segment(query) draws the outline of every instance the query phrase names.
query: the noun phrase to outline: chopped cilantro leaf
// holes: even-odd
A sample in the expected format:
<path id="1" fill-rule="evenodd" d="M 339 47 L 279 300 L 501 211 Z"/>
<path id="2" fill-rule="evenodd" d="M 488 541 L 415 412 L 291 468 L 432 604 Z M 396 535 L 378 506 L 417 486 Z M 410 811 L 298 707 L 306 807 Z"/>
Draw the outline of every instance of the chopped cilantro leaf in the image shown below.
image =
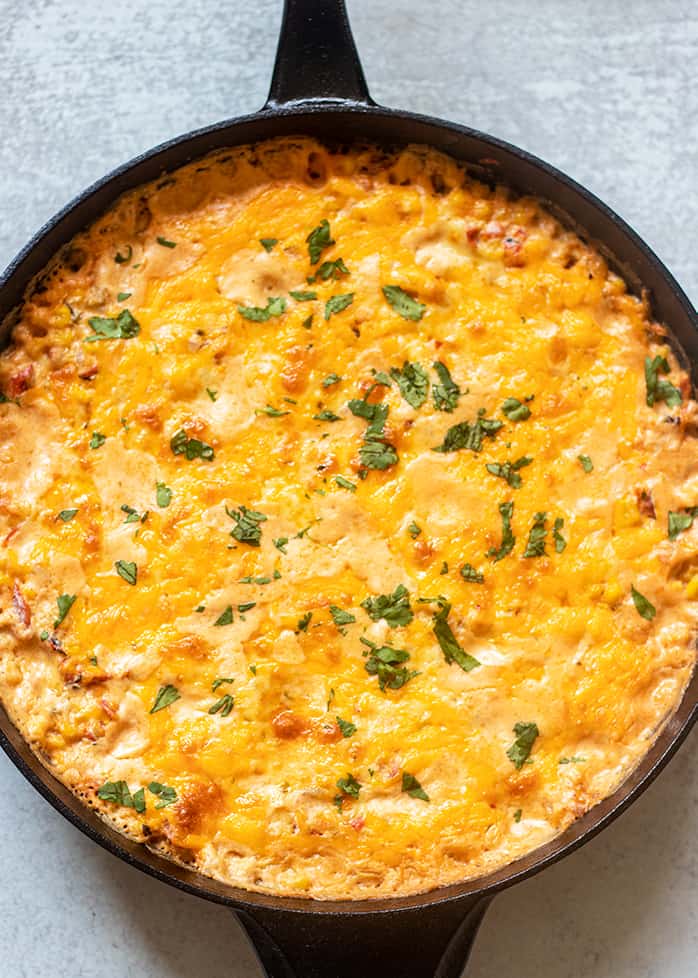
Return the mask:
<path id="1" fill-rule="evenodd" d="M 259 241 L 262 246 L 267 253 L 271 252 L 276 244 L 278 243 L 278 239 L 272 237 L 260 238 Z"/>
<path id="2" fill-rule="evenodd" d="M 177 791 L 172 787 L 164 785 L 158 782 L 151 782 L 148 786 L 148 791 L 161 799 L 155 806 L 156 809 L 161 809 L 167 807 L 172 804 L 177 800 Z"/>
<path id="3" fill-rule="evenodd" d="M 289 540 L 287 537 L 281 537 L 272 540 L 273 544 L 281 553 L 286 554 L 285 548 Z"/>
<path id="4" fill-rule="evenodd" d="M 90 440 L 89 445 L 90 449 L 94 450 L 99 448 L 104 444 L 106 440 L 106 436 L 104 434 L 97 432 L 93 432 Z"/>
<path id="5" fill-rule="evenodd" d="M 209 445 L 195 438 L 190 438 L 184 430 L 180 428 L 172 437 L 170 441 L 170 445 L 172 452 L 176 455 L 184 455 L 189 461 L 198 458 L 209 461 L 213 460 L 214 456 L 214 449 Z"/>
<path id="6" fill-rule="evenodd" d="M 566 547 L 567 544 L 561 532 L 564 526 L 564 519 L 560 517 L 555 519 L 553 527 L 553 539 L 555 546 L 556 553 L 562 553 Z"/>
<path id="7" fill-rule="evenodd" d="M 407 527 L 408 532 L 412 539 L 416 539 L 422 532 L 421 528 L 413 521 Z"/>
<path id="8" fill-rule="evenodd" d="M 591 459 L 588 455 L 579 455 L 578 459 L 585 473 L 590 473 L 594 469 L 593 463 Z"/>
<path id="9" fill-rule="evenodd" d="M 157 505 L 161 508 L 167 508 L 170 504 L 172 497 L 172 490 L 163 482 L 156 482 L 156 497 Z"/>
<path id="10" fill-rule="evenodd" d="M 511 747 L 507 750 L 507 756 L 519 771 L 528 759 L 535 741 L 539 735 L 539 729 L 535 723 L 517 722 L 513 730 L 516 736 L 515 740 Z"/>
<path id="11" fill-rule="evenodd" d="M 416 409 L 422 406 L 427 399 L 429 387 L 429 377 L 420 364 L 404 361 L 402 369 L 391 368 L 390 373 L 391 378 L 396 382 L 403 397 L 412 407 Z"/>
<path id="12" fill-rule="evenodd" d="M 333 314 L 339 313 L 352 304 L 354 297 L 353 292 L 348 294 L 336 295 L 329 298 L 326 302 L 324 316 L 327 322 Z"/>
<path id="13" fill-rule="evenodd" d="M 233 610 L 231 605 L 228 605 L 219 616 L 214 623 L 214 626 L 225 626 L 233 623 Z"/>
<path id="14" fill-rule="evenodd" d="M 496 562 L 502 559 L 511 552 L 515 543 L 515 537 L 511 528 L 511 518 L 513 514 L 514 502 L 508 502 L 499 504 L 499 510 L 502 521 L 502 540 L 499 548 L 490 547 L 486 555 L 490 557 Z"/>
<path id="15" fill-rule="evenodd" d="M 412 297 L 400 287 L 395 285 L 387 285 L 382 287 L 382 291 L 384 296 L 388 302 L 399 315 L 408 320 L 415 321 L 421 320 L 427 307 L 420 303 Z"/>
<path id="16" fill-rule="evenodd" d="M 353 614 L 342 609 L 335 605 L 330 605 L 329 610 L 335 625 L 342 635 L 346 635 L 346 630 L 344 626 L 356 622 L 356 618 Z"/>
<path id="17" fill-rule="evenodd" d="M 177 688 L 170 683 L 159 688 L 153 705 L 149 712 L 152 714 L 156 713 L 163 709 L 167 708 L 180 698 L 180 694 Z"/>
<path id="18" fill-rule="evenodd" d="M 698 514 L 698 507 L 691 507 L 684 512 L 676 511 L 670 511 L 668 514 L 668 538 L 672 540 L 676 539 L 679 534 L 687 530 L 692 526 L 694 519 Z"/>
<path id="19" fill-rule="evenodd" d="M 406 587 L 400 583 L 392 594 L 369 597 L 364 600 L 361 605 L 373 621 L 384 619 L 391 628 L 409 625 L 414 616 L 410 604 L 409 593 Z"/>
<path id="20" fill-rule="evenodd" d="M 457 663 L 467 673 L 482 664 L 460 646 L 447 620 L 451 609 L 451 604 L 443 598 L 439 598 L 440 610 L 433 615 L 434 633 L 440 646 L 447 664 Z"/>
<path id="21" fill-rule="evenodd" d="M 224 694 L 220 699 L 209 708 L 208 712 L 211 716 L 219 713 L 223 717 L 227 717 L 231 712 L 234 706 L 234 697 L 230 694 Z"/>
<path id="22" fill-rule="evenodd" d="M 336 720 L 338 727 L 344 738 L 349 738 L 355 733 L 357 729 L 356 725 L 351 722 L 344 720 L 340 717 L 336 715 Z"/>
<path id="23" fill-rule="evenodd" d="M 491 463 L 486 465 L 486 469 L 492 474 L 503 479 L 513 488 L 520 488 L 522 483 L 521 476 L 518 474 L 520 469 L 532 463 L 533 459 L 530 457 L 524 456 L 513 462 L 507 461 L 504 463 Z"/>
<path id="24" fill-rule="evenodd" d="M 313 276 L 307 277 L 308 284 L 318 281 L 325 281 L 329 280 L 336 281 L 343 275 L 349 275 L 350 273 L 341 257 L 333 261 L 326 261 L 321 264 Z"/>
<path id="25" fill-rule="evenodd" d="M 255 409 L 255 415 L 261 415 L 263 414 L 272 417 L 280 417 L 288 415 L 290 412 L 288 411 L 280 410 L 272 406 L 267 404 L 264 408 Z"/>
<path id="26" fill-rule="evenodd" d="M 334 480 L 336 484 L 343 488 L 348 490 L 351 492 L 355 492 L 357 488 L 355 484 L 341 475 L 337 475 Z"/>
<path id="27" fill-rule="evenodd" d="M 127 339 L 135 337 L 140 331 L 140 326 L 138 322 L 132 315 L 128 309 L 124 309 L 115 318 L 101 317 L 89 317 L 88 322 L 93 331 L 92 335 L 86 337 L 86 342 L 120 338 Z"/>
<path id="28" fill-rule="evenodd" d="M 530 531 L 526 547 L 523 556 L 526 558 L 532 558 L 546 555 L 546 551 L 545 547 L 547 530 L 546 526 L 547 516 L 546 512 L 539 512 L 534 515 L 534 521 Z"/>
<path id="29" fill-rule="evenodd" d="M 217 400 L 218 392 L 207 387 L 206 388 L 206 392 L 212 402 L 214 402 Z"/>
<path id="30" fill-rule="evenodd" d="M 62 522 L 70 522 L 74 518 L 78 511 L 76 507 L 75 509 L 67 509 L 59 512 L 58 517 Z"/>
<path id="31" fill-rule="evenodd" d="M 137 566 L 135 562 L 133 562 L 122 560 L 115 561 L 115 567 L 119 576 L 124 580 L 131 585 L 135 585 L 137 582 Z"/>
<path id="32" fill-rule="evenodd" d="M 299 302 L 303 302 L 315 300 L 317 299 L 317 293 L 313 291 L 304 291 L 290 290 L 289 295 L 295 300 Z"/>
<path id="33" fill-rule="evenodd" d="M 633 586 L 631 586 L 631 596 L 636 609 L 639 615 L 650 622 L 656 615 L 656 609 L 648 599 L 644 596 Z"/>
<path id="34" fill-rule="evenodd" d="M 127 301 L 131 297 L 132 293 L 122 292 L 117 293 L 117 301 L 122 302 Z"/>
<path id="35" fill-rule="evenodd" d="M 379 687 L 384 692 L 386 688 L 395 690 L 401 688 L 411 679 L 418 675 L 418 671 L 410 670 L 400 664 L 409 660 L 410 656 L 407 651 L 386 645 L 379 647 L 364 637 L 359 639 L 368 649 L 361 654 L 366 657 L 365 670 L 370 675 L 377 675 Z"/>
<path id="36" fill-rule="evenodd" d="M 107 782 L 100 787 L 97 792 L 97 797 L 101 800 L 111 802 L 120 806 L 134 809 L 142 813 L 145 809 L 145 805 L 141 789 L 132 795 L 125 780 L 115 782 Z"/>
<path id="37" fill-rule="evenodd" d="M 157 243 L 166 248 L 173 249 L 176 247 L 176 243 L 163 237 L 159 236 L 157 238 Z"/>
<path id="38" fill-rule="evenodd" d="M 115 263 L 120 264 L 125 264 L 131 261 L 133 253 L 132 245 L 126 245 L 126 252 L 123 256 L 120 252 L 117 252 L 114 258 Z"/>
<path id="39" fill-rule="evenodd" d="M 77 596 L 75 595 L 62 594 L 57 599 L 58 616 L 53 624 L 54 629 L 58 628 L 65 619 L 75 601 Z"/>
<path id="40" fill-rule="evenodd" d="M 484 415 L 484 410 L 480 409 L 476 420 L 471 423 L 465 421 L 457 424 L 448 429 L 441 445 L 432 449 L 437 452 L 448 453 L 463 449 L 469 449 L 477 454 L 482 450 L 483 441 L 485 437 L 493 439 L 504 424 L 493 419 L 487 419 Z"/>
<path id="41" fill-rule="evenodd" d="M 238 510 L 231 510 L 225 507 L 227 515 L 236 523 L 230 534 L 234 539 L 256 547 L 260 545 L 262 531 L 260 525 L 268 519 L 265 515 L 241 505 Z"/>
<path id="42" fill-rule="evenodd" d="M 668 381 L 659 379 L 659 373 L 668 374 L 670 370 L 669 364 L 666 358 L 662 356 L 655 356 L 653 360 L 649 356 L 645 358 L 646 402 L 648 406 L 652 406 L 656 403 L 664 401 L 670 407 L 675 407 L 679 405 L 682 399 L 680 391 Z"/>
<path id="43" fill-rule="evenodd" d="M 311 264 L 317 264 L 323 251 L 335 243 L 331 237 L 330 226 L 327 219 L 323 219 L 318 226 L 313 229 L 308 235 L 306 239 Z"/>
<path id="44" fill-rule="evenodd" d="M 316 420 L 331 422 L 336 422 L 341 420 L 341 417 L 330 410 L 324 409 L 314 416 L 313 414 L 313 419 Z"/>
<path id="45" fill-rule="evenodd" d="M 335 798 L 335 803 L 341 811 L 341 804 L 345 796 L 358 799 L 361 788 L 361 785 L 351 773 L 348 773 L 346 777 L 338 779 L 335 786 L 343 793 Z"/>
<path id="46" fill-rule="evenodd" d="M 432 366 L 439 378 L 440 384 L 433 384 L 432 391 L 434 405 L 437 410 L 444 411 L 450 413 L 457 407 L 461 392 L 459 385 L 454 382 L 447 367 L 441 361 L 435 361 Z"/>
<path id="47" fill-rule="evenodd" d="M 308 611 L 297 621 L 297 631 L 307 631 L 308 627 L 313 615 L 312 611 Z"/>
<path id="48" fill-rule="evenodd" d="M 343 378 L 335 373 L 329 373 L 322 381 L 322 387 L 326 388 L 335 384 L 339 383 Z"/>
<path id="49" fill-rule="evenodd" d="M 466 562 L 460 569 L 460 573 L 463 579 L 466 581 L 474 583 L 484 583 L 484 575 L 476 570 L 471 564 Z"/>
<path id="50" fill-rule="evenodd" d="M 402 778 L 401 789 L 403 793 L 407 793 L 410 797 L 428 802 L 430 801 L 428 794 L 426 793 L 417 779 L 413 774 L 403 771 Z"/>
<path id="51" fill-rule="evenodd" d="M 265 307 L 246 307 L 238 305 L 237 310 L 245 319 L 255 322 L 267 322 L 270 318 L 282 315 L 286 309 L 286 300 L 282 297 L 270 297 Z"/>
<path id="52" fill-rule="evenodd" d="M 531 414 L 530 410 L 525 403 L 514 397 L 509 397 L 503 402 L 501 410 L 508 420 L 515 422 L 527 420 Z"/>

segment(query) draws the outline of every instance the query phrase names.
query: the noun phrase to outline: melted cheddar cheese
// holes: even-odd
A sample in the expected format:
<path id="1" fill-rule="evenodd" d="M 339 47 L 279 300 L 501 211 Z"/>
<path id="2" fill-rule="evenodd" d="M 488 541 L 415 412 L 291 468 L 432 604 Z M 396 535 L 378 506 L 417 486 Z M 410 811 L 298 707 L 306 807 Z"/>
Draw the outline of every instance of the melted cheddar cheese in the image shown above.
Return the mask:
<path id="1" fill-rule="evenodd" d="M 698 542 L 691 508 L 698 503 L 695 403 L 659 326 L 597 252 L 553 219 L 536 200 L 475 182 L 453 161 L 419 146 L 392 153 L 359 146 L 338 152 L 301 137 L 218 153 L 127 195 L 61 253 L 26 298 L 0 362 L 0 696 L 20 731 L 58 778 L 121 830 L 201 872 L 241 887 L 294 896 L 357 898 L 413 893 L 492 871 L 553 837 L 615 788 L 641 758 L 680 700 L 695 662 Z"/>

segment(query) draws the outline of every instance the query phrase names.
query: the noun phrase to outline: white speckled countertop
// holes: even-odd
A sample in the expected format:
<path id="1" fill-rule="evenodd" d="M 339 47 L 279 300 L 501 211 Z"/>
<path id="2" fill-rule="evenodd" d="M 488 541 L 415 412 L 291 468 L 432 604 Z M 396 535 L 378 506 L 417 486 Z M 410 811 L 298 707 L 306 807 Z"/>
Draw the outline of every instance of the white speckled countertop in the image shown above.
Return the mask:
<path id="1" fill-rule="evenodd" d="M 405 0 L 349 0 L 350 13 L 372 95 L 380 102 L 455 119 L 517 143 L 571 174 L 623 215 L 660 255 L 695 301 L 698 296 L 698 88 L 694 77 L 698 50 L 698 7 L 678 0 L 588 0 L 581 5 L 568 0 L 442 0 L 437 4 Z M 259 107 L 266 96 L 280 18 L 281 0 L 121 0 L 117 3 L 76 0 L 0 0 L 0 265 L 4 265 L 37 227 L 79 190 L 117 164 L 169 136 Z M 693 737 L 651 788 L 622 818 L 576 854 L 496 899 L 485 920 L 467 973 L 471 978 L 696 978 L 698 955 L 698 781 Z M 4 758 L 0 758 L 0 978 L 122 978 L 125 974 L 146 978 L 257 977 L 253 956 L 228 911 L 178 893 L 130 869 L 89 841 L 52 810 Z"/>

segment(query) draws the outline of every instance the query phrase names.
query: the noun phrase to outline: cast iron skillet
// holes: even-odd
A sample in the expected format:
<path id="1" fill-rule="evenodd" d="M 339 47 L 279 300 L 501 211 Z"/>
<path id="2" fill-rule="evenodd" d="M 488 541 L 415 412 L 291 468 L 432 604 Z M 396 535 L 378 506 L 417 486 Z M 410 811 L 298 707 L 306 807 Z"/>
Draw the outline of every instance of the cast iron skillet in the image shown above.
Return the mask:
<path id="1" fill-rule="evenodd" d="M 502 141 L 452 123 L 380 107 L 370 99 L 342 0 L 287 0 L 269 99 L 261 112 L 177 138 L 131 161 L 88 189 L 45 226 L 11 264 L 0 281 L 0 323 L 20 305 L 26 287 L 64 243 L 102 214 L 121 194 L 213 150 L 285 134 L 305 133 L 342 142 L 356 138 L 387 144 L 426 143 L 465 162 L 481 177 L 497 180 L 540 197 L 558 217 L 597 244 L 634 291 L 648 290 L 656 318 L 667 325 L 678 348 L 686 353 L 694 379 L 698 376 L 698 319 L 685 294 L 649 247 L 616 215 L 589 192 L 547 164 Z M 551 842 L 487 877 L 411 897 L 374 901 L 317 902 L 260 895 L 228 886 L 176 865 L 111 830 L 47 771 L 0 710 L 0 744 L 17 767 L 56 809 L 91 838 L 133 866 L 184 891 L 230 906 L 238 915 L 253 942 L 269 978 L 456 978 L 460 975 L 484 912 L 496 892 L 534 873 L 579 847 L 619 814 L 649 785 L 688 733 L 698 714 L 698 678 L 695 674 L 678 709 L 639 766 L 617 790 Z"/>

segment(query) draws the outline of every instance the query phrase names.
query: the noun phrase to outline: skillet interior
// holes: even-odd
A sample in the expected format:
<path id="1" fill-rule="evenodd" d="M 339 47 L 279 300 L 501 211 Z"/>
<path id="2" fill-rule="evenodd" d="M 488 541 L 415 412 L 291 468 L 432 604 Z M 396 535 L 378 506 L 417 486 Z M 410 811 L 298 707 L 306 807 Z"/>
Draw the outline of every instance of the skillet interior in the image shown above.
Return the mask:
<path id="1" fill-rule="evenodd" d="M 11 265 L 0 283 L 0 322 L 17 306 L 30 282 L 62 245 L 103 212 L 120 194 L 215 149 L 279 135 L 301 133 L 345 142 L 357 138 L 384 144 L 426 143 L 470 165 L 479 178 L 491 178 L 541 198 L 552 212 L 586 238 L 594 242 L 636 292 L 643 287 L 650 291 L 654 316 L 665 324 L 690 363 L 694 379 L 698 377 L 698 330 L 691 305 L 658 259 L 622 221 L 591 195 L 552 168 L 502 142 L 464 128 L 421 117 L 365 105 L 341 106 L 325 102 L 275 107 L 233 123 L 226 123 L 168 143 L 124 166 L 87 191 L 44 228 Z M 191 872 L 149 852 L 108 828 L 43 768 L 0 710 L 0 741 L 11 758 L 41 793 L 82 831 L 131 864 L 181 889 L 236 908 L 265 909 L 322 917 L 392 916 L 418 908 L 436 908 L 447 903 L 457 905 L 460 917 L 477 896 L 496 891 L 540 869 L 586 841 L 626 807 L 649 784 L 686 735 L 698 712 L 698 677 L 694 676 L 681 704 L 646 757 L 619 789 L 549 844 L 486 878 L 416 896 L 377 902 L 331 902 L 319 904 L 306 900 L 279 899 L 237 890 Z"/>

